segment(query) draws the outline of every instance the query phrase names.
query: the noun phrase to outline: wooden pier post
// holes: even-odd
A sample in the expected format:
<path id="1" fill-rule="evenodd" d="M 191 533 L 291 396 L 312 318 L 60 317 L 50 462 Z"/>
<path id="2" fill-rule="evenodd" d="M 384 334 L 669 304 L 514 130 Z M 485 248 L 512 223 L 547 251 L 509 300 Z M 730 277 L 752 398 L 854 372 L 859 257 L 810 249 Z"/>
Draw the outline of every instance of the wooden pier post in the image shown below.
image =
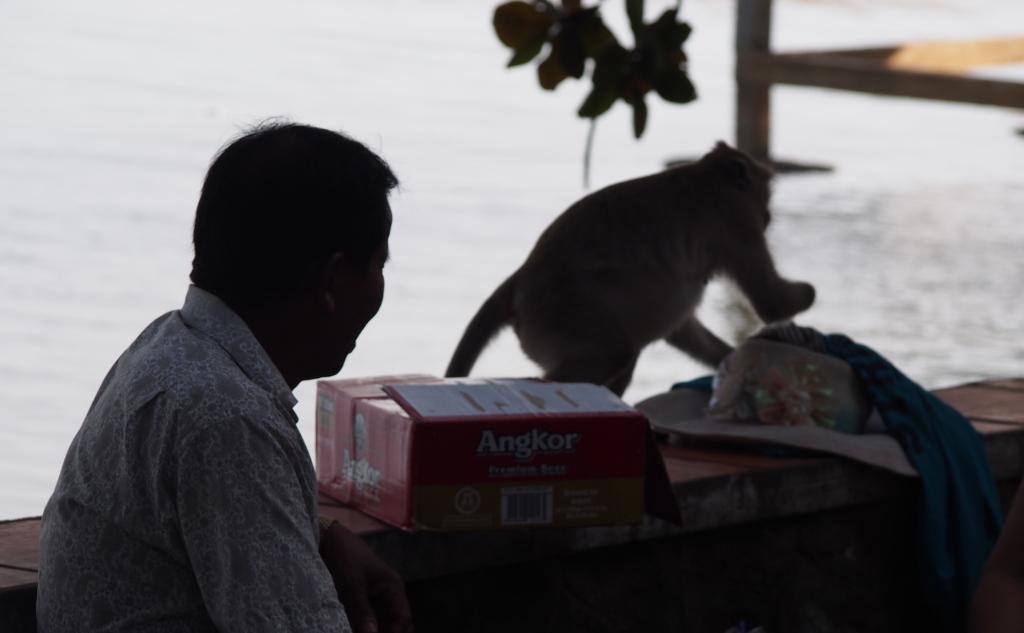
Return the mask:
<path id="1" fill-rule="evenodd" d="M 736 100 L 736 147 L 765 162 L 770 162 L 770 83 L 767 78 L 759 79 L 742 70 L 748 58 L 770 54 L 770 33 L 772 0 L 737 0 L 737 15 L 735 47 L 735 72 L 737 85 Z"/>

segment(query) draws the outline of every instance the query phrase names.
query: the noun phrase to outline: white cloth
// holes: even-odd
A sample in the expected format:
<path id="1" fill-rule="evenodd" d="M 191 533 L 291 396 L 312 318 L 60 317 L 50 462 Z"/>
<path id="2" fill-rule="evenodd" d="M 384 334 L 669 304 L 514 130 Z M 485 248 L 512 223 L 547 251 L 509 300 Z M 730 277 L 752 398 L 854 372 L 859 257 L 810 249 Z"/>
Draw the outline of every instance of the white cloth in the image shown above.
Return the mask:
<path id="1" fill-rule="evenodd" d="M 40 633 L 115 631 L 157 632 L 237 631 L 241 632 L 288 631 L 349 632 L 349 626 L 329 574 L 318 554 L 317 492 L 314 468 L 296 425 L 294 394 L 242 319 L 216 297 L 192 285 L 181 310 L 168 313 L 149 325 L 110 370 L 67 454 L 60 477 L 42 518 L 37 613 Z"/>

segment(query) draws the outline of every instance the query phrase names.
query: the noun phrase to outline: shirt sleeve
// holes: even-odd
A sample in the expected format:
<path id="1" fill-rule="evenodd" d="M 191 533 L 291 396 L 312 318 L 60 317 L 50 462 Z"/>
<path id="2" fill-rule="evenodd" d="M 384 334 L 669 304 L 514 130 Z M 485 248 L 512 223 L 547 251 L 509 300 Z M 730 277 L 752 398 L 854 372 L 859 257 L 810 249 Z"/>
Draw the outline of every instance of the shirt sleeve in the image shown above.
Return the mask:
<path id="1" fill-rule="evenodd" d="M 272 421 L 238 418 L 207 425 L 184 441 L 178 461 L 176 495 L 181 534 L 200 591 L 209 614 L 220 631 L 351 633 L 328 571 L 319 557 L 315 510 L 315 491 L 306 490 L 304 475 L 312 469 L 305 446 L 288 436 L 288 431 Z"/>

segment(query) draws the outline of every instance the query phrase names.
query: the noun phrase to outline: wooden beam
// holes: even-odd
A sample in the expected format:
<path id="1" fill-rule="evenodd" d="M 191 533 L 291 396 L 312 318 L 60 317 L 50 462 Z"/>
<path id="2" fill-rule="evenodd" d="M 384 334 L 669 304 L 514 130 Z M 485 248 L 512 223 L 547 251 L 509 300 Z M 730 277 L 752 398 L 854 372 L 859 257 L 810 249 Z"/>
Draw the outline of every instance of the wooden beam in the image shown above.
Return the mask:
<path id="1" fill-rule="evenodd" d="M 770 163 L 770 83 L 737 82 L 736 103 L 736 147 L 763 162 Z"/>
<path id="2" fill-rule="evenodd" d="M 39 532 L 41 520 L 36 518 L 0 522 L 0 566 L 6 567 L 19 568 L 25 571 L 39 570 Z"/>
<path id="3" fill-rule="evenodd" d="M 735 46 L 738 51 L 755 51 L 766 52 L 770 51 L 771 9 L 772 0 L 737 0 L 737 17 Z"/>
<path id="4" fill-rule="evenodd" d="M 888 47 L 816 52 L 820 54 L 875 60 L 888 68 L 950 74 L 959 74 L 974 67 L 1024 62 L 1024 36 L 1003 38 L 963 41 L 923 41 Z"/>
<path id="5" fill-rule="evenodd" d="M 995 422 L 1017 425 L 1024 430 L 1024 391 L 1002 388 L 992 388 L 982 384 L 948 388 L 934 391 L 934 395 L 959 411 L 966 417 L 974 421 Z M 1005 384 L 1005 380 L 995 384 Z"/>
<path id="6" fill-rule="evenodd" d="M 886 65 L 891 68 L 920 70 L 936 72 L 961 72 L 975 66 L 980 66 L 1024 62 L 1024 37 L 1007 38 L 954 42 L 922 42 L 910 43 L 900 46 L 893 55 L 888 58 Z"/>
<path id="7" fill-rule="evenodd" d="M 0 566 L 0 594 L 11 593 L 34 588 L 37 584 L 38 580 L 38 573 L 17 569 L 4 567 Z"/>
<path id="8" fill-rule="evenodd" d="M 737 51 L 737 79 L 739 83 L 756 81 L 769 83 L 820 87 L 891 96 L 896 96 L 1016 108 L 1024 108 L 1024 83 L 993 80 L 944 74 L 892 69 L 874 60 L 827 53 L 807 53 L 776 55 L 751 51 L 744 53 Z"/>
<path id="9" fill-rule="evenodd" d="M 770 48 L 771 13 L 771 0 L 737 0 L 736 47 L 737 54 L 736 65 L 737 92 L 736 97 L 736 122 L 735 139 L 736 147 L 765 162 L 770 161 L 770 83 L 758 77 L 743 72 L 741 53 L 769 54 Z"/>

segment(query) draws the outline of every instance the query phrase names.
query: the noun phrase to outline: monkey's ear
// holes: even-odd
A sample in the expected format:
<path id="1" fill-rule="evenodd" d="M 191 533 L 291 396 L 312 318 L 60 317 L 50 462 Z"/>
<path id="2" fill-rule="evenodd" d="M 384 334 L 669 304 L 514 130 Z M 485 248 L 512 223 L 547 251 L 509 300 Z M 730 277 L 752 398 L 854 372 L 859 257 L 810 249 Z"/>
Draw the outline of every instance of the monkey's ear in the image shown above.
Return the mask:
<path id="1" fill-rule="evenodd" d="M 731 185 L 736 189 L 740 191 L 746 191 L 750 188 L 752 178 L 751 167 L 747 161 L 740 157 L 732 157 L 725 163 L 724 168 L 725 175 Z"/>

